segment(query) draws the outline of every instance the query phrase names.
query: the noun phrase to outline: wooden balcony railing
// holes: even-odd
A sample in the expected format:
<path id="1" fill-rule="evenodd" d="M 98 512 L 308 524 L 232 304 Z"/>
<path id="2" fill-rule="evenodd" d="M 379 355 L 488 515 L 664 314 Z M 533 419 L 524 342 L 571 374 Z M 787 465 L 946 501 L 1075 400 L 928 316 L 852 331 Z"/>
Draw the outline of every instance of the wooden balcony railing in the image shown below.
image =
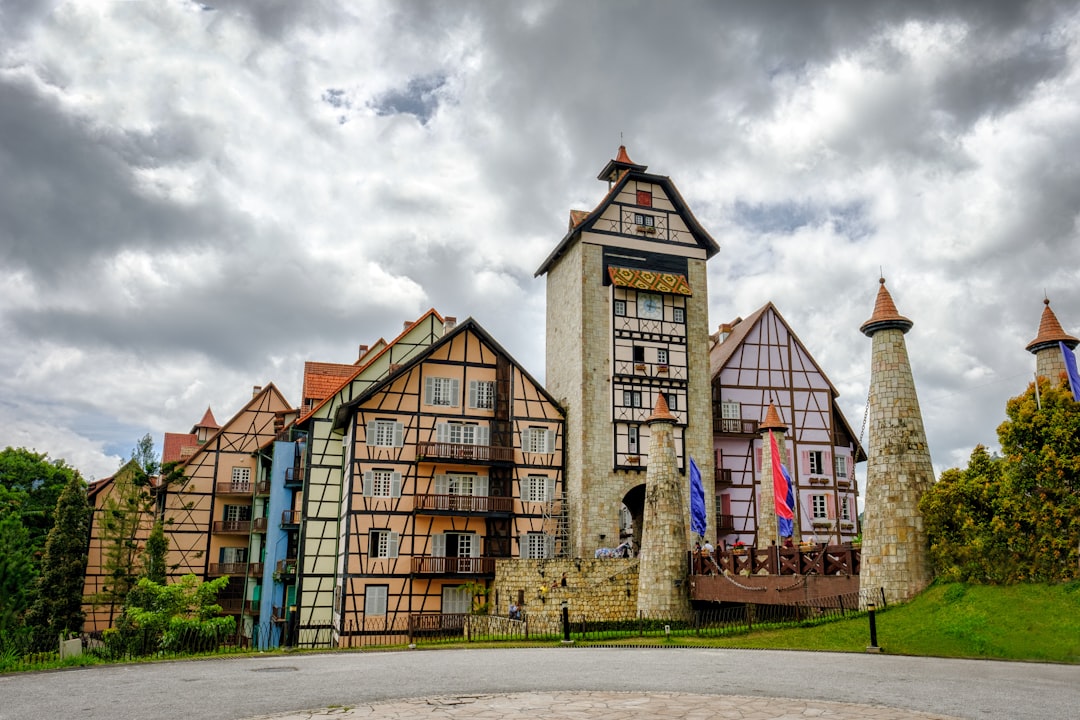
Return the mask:
<path id="1" fill-rule="evenodd" d="M 254 532 L 265 533 L 267 529 L 267 518 L 263 517 L 259 518 L 255 518 L 252 522 L 252 529 Z"/>
<path id="2" fill-rule="evenodd" d="M 716 518 L 717 532 L 725 534 L 733 532 L 735 528 L 734 521 L 734 516 L 731 514 L 717 514 Z"/>
<path id="3" fill-rule="evenodd" d="M 251 529 L 251 520 L 224 520 L 213 522 L 213 531 L 216 533 L 239 534 L 248 534 Z"/>
<path id="4" fill-rule="evenodd" d="M 862 549 L 848 545 L 834 545 L 808 544 L 804 547 L 789 547 L 772 546 L 761 548 L 750 547 L 716 551 L 712 556 L 692 556 L 693 574 L 717 574 L 722 572 L 734 576 L 742 574 L 755 575 L 760 573 L 786 575 L 858 575 Z"/>
<path id="5" fill-rule="evenodd" d="M 246 575 L 258 577 L 262 575 L 263 569 L 263 564 L 257 562 L 253 563 L 241 562 L 228 562 L 226 563 L 211 563 L 208 567 L 208 574 L 211 576 L 220 576 L 224 575 L 235 576 L 242 576 Z"/>
<path id="6" fill-rule="evenodd" d="M 714 433 L 728 434 L 751 435 L 758 433 L 758 421 L 754 420 L 732 419 L 727 419 L 719 417 L 714 417 L 713 426 Z"/>
<path id="7" fill-rule="evenodd" d="M 422 458 L 433 458 L 485 462 L 512 462 L 514 458 L 514 448 L 497 446 L 464 444 L 427 441 L 417 442 L 417 457 Z"/>
<path id="8" fill-rule="evenodd" d="M 513 498 L 507 497 L 460 495 L 447 494 L 425 494 L 415 496 L 414 509 L 419 512 L 495 513 L 511 513 L 513 508 Z"/>
<path id="9" fill-rule="evenodd" d="M 275 572 L 282 576 L 293 576 L 296 572 L 297 562 L 296 558 L 287 558 L 285 559 L 278 560 L 275 566 Z"/>
<path id="10" fill-rule="evenodd" d="M 299 488 L 303 486 L 303 468 L 299 467 L 286 468 L 284 482 L 285 488 Z"/>
<path id="11" fill-rule="evenodd" d="M 227 598 L 225 599 L 218 599 L 218 603 L 222 608 L 223 614 L 236 614 L 245 613 L 255 615 L 259 615 L 259 603 L 256 601 L 245 600 L 237 598 Z"/>
<path id="12" fill-rule="evenodd" d="M 290 527 L 299 525 L 301 518 L 301 511 L 297 510 L 286 510 L 282 512 L 281 523 L 281 527 Z"/>
<path id="13" fill-rule="evenodd" d="M 412 573 L 423 575 L 493 575 L 495 571 L 495 557 L 441 557 L 423 556 L 412 558 Z"/>
<path id="14" fill-rule="evenodd" d="M 268 480 L 264 480 L 256 483 L 256 494 L 261 496 L 270 494 L 271 486 L 271 482 Z"/>
<path id="15" fill-rule="evenodd" d="M 222 482 L 216 484 L 216 494 L 221 495 L 252 495 L 255 485 L 250 482 Z"/>

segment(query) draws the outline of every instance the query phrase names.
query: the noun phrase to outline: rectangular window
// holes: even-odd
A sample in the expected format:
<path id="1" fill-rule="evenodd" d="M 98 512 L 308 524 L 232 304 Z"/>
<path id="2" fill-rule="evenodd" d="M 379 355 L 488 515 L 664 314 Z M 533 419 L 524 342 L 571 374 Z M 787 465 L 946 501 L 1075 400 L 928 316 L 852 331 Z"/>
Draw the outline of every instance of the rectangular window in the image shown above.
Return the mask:
<path id="1" fill-rule="evenodd" d="M 231 483 L 233 491 L 246 492 L 250 490 L 251 469 L 246 467 L 233 467 L 231 473 Z"/>
<path id="2" fill-rule="evenodd" d="M 669 410 L 673 411 L 678 409 L 677 404 L 678 396 L 673 393 L 664 392 L 660 393 L 664 398 L 668 406 Z"/>
<path id="3" fill-rule="evenodd" d="M 628 454 L 638 454 L 639 450 L 639 426 L 630 426 L 628 429 Z"/>
<path id="4" fill-rule="evenodd" d="M 834 457 L 835 472 L 837 479 L 847 479 L 847 457 L 838 455 Z"/>
<path id="5" fill-rule="evenodd" d="M 554 452 L 554 448 L 555 432 L 547 428 L 533 427 L 522 429 L 522 436 L 521 441 L 522 447 L 522 451 L 528 453 L 540 453 L 549 454 Z"/>
<path id="6" fill-rule="evenodd" d="M 367 424 L 366 443 L 369 446 L 392 447 L 401 447 L 403 443 L 403 424 L 390 420 L 373 420 Z"/>
<path id="7" fill-rule="evenodd" d="M 364 610 L 365 616 L 386 616 L 387 610 L 388 586 L 374 586 L 370 585 L 365 587 L 365 599 Z"/>
<path id="8" fill-rule="evenodd" d="M 432 535 L 432 557 L 480 557 L 479 539 L 476 533 L 469 533 L 450 532 Z"/>
<path id="9" fill-rule="evenodd" d="M 633 354 L 633 361 L 636 363 L 641 363 L 645 362 L 645 350 L 644 346 L 634 346 L 632 350 Z"/>
<path id="10" fill-rule="evenodd" d="M 224 564 L 231 563 L 246 563 L 248 556 L 248 548 L 240 547 L 223 547 L 220 551 L 220 562 Z"/>
<path id="11" fill-rule="evenodd" d="M 846 521 L 851 521 L 850 502 L 850 498 L 845 496 L 840 498 L 841 503 L 840 510 L 841 520 Z"/>
<path id="12" fill-rule="evenodd" d="M 252 509 L 250 506 L 230 505 L 225 505 L 223 519 L 227 521 L 243 521 L 250 520 L 252 515 Z"/>
<path id="13" fill-rule="evenodd" d="M 655 227 L 655 219 L 652 215 L 641 213 L 635 213 L 634 217 L 635 219 L 635 224 L 639 226 L 650 227 Z"/>
<path id="14" fill-rule="evenodd" d="M 673 307 L 673 321 L 677 323 L 685 323 L 685 312 L 684 308 L 680 307 Z"/>
<path id="15" fill-rule="evenodd" d="M 626 316 L 626 300 L 615 300 L 613 304 L 614 310 L 614 314 L 617 316 Z"/>
<path id="16" fill-rule="evenodd" d="M 452 473 L 450 474 L 439 474 L 435 476 L 435 495 L 459 495 L 488 496 L 488 477 L 475 474 Z"/>
<path id="17" fill-rule="evenodd" d="M 442 443 L 473 445 L 487 445 L 489 438 L 489 428 L 485 425 L 481 425 L 474 423 L 449 422 L 436 424 L 436 441 Z"/>
<path id="18" fill-rule="evenodd" d="M 541 475 L 530 475 L 522 479 L 521 492 L 521 502 L 548 502 L 553 498 L 554 484 L 554 478 Z"/>
<path id="19" fill-rule="evenodd" d="M 494 381 L 486 381 L 472 380 L 469 386 L 469 407 L 479 409 L 494 409 L 495 385 Z"/>
<path id="20" fill-rule="evenodd" d="M 444 614 L 467 614 L 471 612 L 472 606 L 472 594 L 470 590 L 467 586 L 444 586 L 442 592 L 442 597 L 441 612 Z"/>
<path id="21" fill-rule="evenodd" d="M 387 469 L 374 469 L 365 472 L 363 478 L 363 495 L 370 497 L 401 497 L 401 473 Z"/>
<path id="22" fill-rule="evenodd" d="M 426 377 L 425 382 L 425 405 L 453 407 L 458 406 L 458 396 L 460 381 L 456 378 L 434 377 Z"/>
<path id="23" fill-rule="evenodd" d="M 809 472 L 813 475 L 819 475 L 824 474 L 823 454 L 822 451 L 809 451 Z"/>
<path id="24" fill-rule="evenodd" d="M 636 200 L 638 205 L 648 207 L 652 207 L 652 194 L 651 190 L 636 190 Z"/>
<path id="25" fill-rule="evenodd" d="M 825 520 L 828 518 L 827 503 L 827 495 L 811 495 L 812 507 L 812 516 L 814 520 Z"/>
<path id="26" fill-rule="evenodd" d="M 657 362 L 662 365 L 668 365 L 668 349 L 657 349 Z"/>
<path id="27" fill-rule="evenodd" d="M 369 533 L 369 556 L 373 558 L 394 558 L 398 557 L 398 544 L 399 534 L 388 530 L 371 530 Z"/>
<path id="28" fill-rule="evenodd" d="M 554 537 L 543 533 L 528 532 L 524 534 L 519 538 L 521 557 L 527 559 L 542 559 L 554 557 Z"/>

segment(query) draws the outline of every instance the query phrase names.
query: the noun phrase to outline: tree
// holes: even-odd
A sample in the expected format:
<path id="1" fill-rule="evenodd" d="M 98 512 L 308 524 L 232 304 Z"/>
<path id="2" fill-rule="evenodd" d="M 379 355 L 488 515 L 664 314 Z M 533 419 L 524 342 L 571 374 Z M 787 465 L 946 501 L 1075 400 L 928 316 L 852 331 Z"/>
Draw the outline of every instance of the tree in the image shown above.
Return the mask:
<path id="1" fill-rule="evenodd" d="M 0 508 L 14 509 L 28 533 L 28 542 L 36 567 L 44 550 L 46 539 L 53 525 L 53 513 L 62 490 L 77 472 L 74 468 L 67 466 L 64 460 L 50 460 L 47 455 L 22 448 L 7 447 L 0 454 Z"/>
<path id="2" fill-rule="evenodd" d="M 110 622 L 140 575 L 138 565 L 142 549 L 141 544 L 146 535 L 146 528 L 152 520 L 152 500 L 149 493 L 149 477 L 136 459 L 129 461 L 115 473 L 102 503 L 99 515 L 98 534 L 102 551 L 102 569 L 106 578 L 104 586 L 94 599 L 96 605 L 109 605 Z"/>
<path id="3" fill-rule="evenodd" d="M 166 581 L 166 561 L 168 549 L 168 540 L 164 532 L 163 522 L 159 519 L 154 525 L 145 545 L 143 560 L 142 576 L 160 585 L 164 585 Z"/>
<path id="4" fill-rule="evenodd" d="M 1069 391 L 1040 377 L 1037 400 L 1033 383 L 1024 394 L 1009 400 L 1006 407 L 1007 420 L 997 428 L 1004 456 L 992 459 L 981 445 L 973 452 L 967 470 L 947 470 L 940 481 L 925 493 L 920 505 L 931 546 L 930 550 L 936 573 L 948 579 L 989 583 L 1050 582 L 1080 578 L 1080 408 Z"/>
<path id="5" fill-rule="evenodd" d="M 29 601 L 30 592 L 36 577 L 28 541 L 28 533 L 15 513 L 0 511 L 0 643 L 21 625 L 22 617 Z"/>
<path id="6" fill-rule="evenodd" d="M 151 435 L 147 432 L 138 442 L 135 448 L 132 449 L 130 460 L 137 462 L 147 476 L 156 476 L 161 468 Z"/>
<path id="7" fill-rule="evenodd" d="M 33 601 L 26 614 L 25 623 L 32 629 L 35 646 L 44 649 L 53 647 L 59 635 L 81 631 L 84 617 L 82 606 L 90 517 L 85 484 L 77 472 L 72 473 L 57 502 L 55 510 L 55 522 L 48 535 Z"/>

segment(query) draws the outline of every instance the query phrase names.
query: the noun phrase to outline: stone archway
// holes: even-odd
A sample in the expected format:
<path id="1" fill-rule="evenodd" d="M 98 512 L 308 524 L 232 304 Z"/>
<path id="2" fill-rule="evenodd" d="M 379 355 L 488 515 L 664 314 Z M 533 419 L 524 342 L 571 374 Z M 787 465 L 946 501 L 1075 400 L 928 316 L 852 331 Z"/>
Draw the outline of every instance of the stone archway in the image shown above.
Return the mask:
<path id="1" fill-rule="evenodd" d="M 641 544 L 646 485 L 643 483 L 630 489 L 623 497 L 620 512 L 620 544 L 628 539 L 632 539 L 632 545 L 635 555 L 640 550 Z M 628 526 L 624 526 L 624 522 L 628 522 Z"/>

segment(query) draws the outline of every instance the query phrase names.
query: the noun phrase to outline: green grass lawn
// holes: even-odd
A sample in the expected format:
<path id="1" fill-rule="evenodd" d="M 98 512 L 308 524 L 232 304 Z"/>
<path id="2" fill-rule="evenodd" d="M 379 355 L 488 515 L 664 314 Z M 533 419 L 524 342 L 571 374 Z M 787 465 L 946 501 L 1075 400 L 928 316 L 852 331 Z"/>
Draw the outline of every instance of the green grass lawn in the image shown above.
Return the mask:
<path id="1" fill-rule="evenodd" d="M 1080 581 L 1061 585 L 982 586 L 958 584 L 936 584 L 910 602 L 876 613 L 878 645 L 888 654 L 1080 663 Z M 814 626 L 758 631 L 742 635 L 713 639 L 677 638 L 667 643 L 661 638 L 648 644 L 663 644 L 853 652 L 863 652 L 869 644 L 869 627 L 867 615 L 863 614 L 852 618 Z M 627 638 L 626 644 L 642 644 L 639 638 Z"/>

